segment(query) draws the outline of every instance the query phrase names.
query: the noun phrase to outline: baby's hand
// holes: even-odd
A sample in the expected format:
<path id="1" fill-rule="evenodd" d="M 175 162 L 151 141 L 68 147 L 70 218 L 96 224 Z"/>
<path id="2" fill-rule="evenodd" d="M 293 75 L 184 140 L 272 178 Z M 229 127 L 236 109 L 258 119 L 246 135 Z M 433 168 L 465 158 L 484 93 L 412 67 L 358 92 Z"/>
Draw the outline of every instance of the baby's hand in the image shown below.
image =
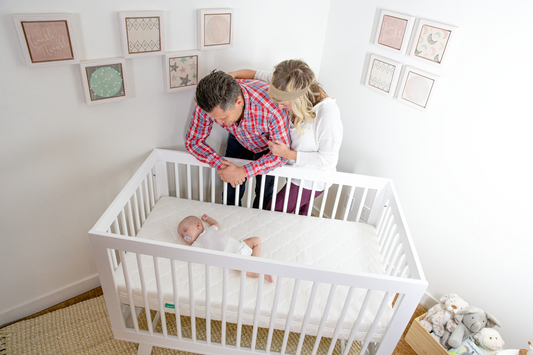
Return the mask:
<path id="1" fill-rule="evenodd" d="M 202 220 L 207 221 L 207 219 L 210 217 L 206 214 L 203 214 L 201 218 Z"/>

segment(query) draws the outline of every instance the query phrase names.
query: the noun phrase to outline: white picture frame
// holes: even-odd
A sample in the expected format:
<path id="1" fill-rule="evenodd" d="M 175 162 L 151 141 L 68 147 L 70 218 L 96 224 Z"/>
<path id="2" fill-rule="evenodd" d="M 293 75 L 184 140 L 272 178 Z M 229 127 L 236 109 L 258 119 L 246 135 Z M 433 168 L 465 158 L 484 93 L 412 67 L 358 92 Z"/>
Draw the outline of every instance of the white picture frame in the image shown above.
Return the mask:
<path id="1" fill-rule="evenodd" d="M 78 64 L 79 62 L 75 37 L 72 28 L 72 14 L 12 14 L 19 40 L 27 66 L 32 67 L 48 66 L 70 64 Z"/>
<path id="2" fill-rule="evenodd" d="M 420 19 L 418 23 L 414 38 L 409 53 L 412 57 L 437 66 L 441 66 L 447 58 L 452 40 L 457 30 L 457 27 L 423 19 Z"/>
<path id="3" fill-rule="evenodd" d="M 164 69 L 164 78 L 165 90 L 167 93 L 186 90 L 194 89 L 201 78 L 201 74 L 200 69 L 202 53 L 200 50 L 189 50 L 187 51 L 170 52 L 165 54 L 163 67 Z"/>
<path id="4" fill-rule="evenodd" d="M 402 78 L 400 82 L 400 88 L 398 92 L 397 99 L 410 106 L 420 110 L 427 111 L 433 99 L 436 85 L 439 78 L 438 76 L 410 66 L 406 66 L 404 70 Z"/>
<path id="5" fill-rule="evenodd" d="M 121 57 L 119 58 L 113 58 L 84 61 L 80 62 L 80 70 L 82 78 L 82 82 L 85 101 L 89 105 L 99 104 L 119 101 L 128 98 L 129 90 L 126 67 L 126 60 Z"/>
<path id="6" fill-rule="evenodd" d="M 397 84 L 401 73 L 402 63 L 371 53 L 365 81 L 365 86 L 374 91 L 389 97 L 393 97 L 396 91 Z"/>
<path id="7" fill-rule="evenodd" d="M 409 45 L 411 35 L 414 24 L 415 18 L 416 17 L 386 10 L 382 10 L 380 14 L 379 21 L 374 42 L 376 45 L 401 54 L 405 54 Z"/>
<path id="8" fill-rule="evenodd" d="M 198 49 L 203 50 L 219 49 L 233 46 L 234 20 L 234 9 L 228 8 L 222 8 L 218 9 L 197 9 L 198 22 Z"/>
<path id="9" fill-rule="evenodd" d="M 159 55 L 165 55 L 164 18 L 164 11 L 126 11 L 118 13 L 118 17 L 121 41 L 122 54 L 124 58 L 130 58 Z"/>

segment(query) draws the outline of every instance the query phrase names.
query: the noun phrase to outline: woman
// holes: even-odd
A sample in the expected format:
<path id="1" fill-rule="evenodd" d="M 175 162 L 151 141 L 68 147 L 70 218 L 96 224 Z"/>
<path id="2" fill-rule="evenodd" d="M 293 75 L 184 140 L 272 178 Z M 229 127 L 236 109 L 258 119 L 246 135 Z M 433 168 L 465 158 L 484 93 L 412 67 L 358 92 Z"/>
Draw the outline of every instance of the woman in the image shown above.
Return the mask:
<path id="1" fill-rule="evenodd" d="M 291 148 L 279 141 L 269 142 L 269 148 L 274 155 L 289 159 L 288 164 L 304 168 L 331 171 L 336 171 L 340 146 L 342 141 L 343 128 L 338 107 L 334 99 L 328 96 L 316 80 L 313 72 L 306 63 L 300 60 L 287 60 L 276 65 L 273 73 L 264 71 L 257 71 L 246 69 L 228 73 L 238 79 L 256 79 L 270 82 L 269 94 L 270 98 L 289 113 L 290 121 Z M 312 182 L 308 181 L 292 180 L 289 190 L 289 197 L 287 207 L 287 212 L 295 212 L 299 186 L 303 187 L 298 215 L 307 214 L 312 191 Z M 282 211 L 287 187 L 286 184 L 276 196 L 275 211 Z M 315 197 L 319 196 L 327 186 L 326 183 L 315 183 Z"/>

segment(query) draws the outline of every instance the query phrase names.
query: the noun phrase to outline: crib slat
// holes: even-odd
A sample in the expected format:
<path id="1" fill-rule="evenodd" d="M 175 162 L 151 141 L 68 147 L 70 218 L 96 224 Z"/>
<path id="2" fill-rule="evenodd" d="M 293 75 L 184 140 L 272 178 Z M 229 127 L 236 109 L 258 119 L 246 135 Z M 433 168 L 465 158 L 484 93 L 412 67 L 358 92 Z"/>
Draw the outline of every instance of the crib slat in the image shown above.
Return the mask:
<path id="1" fill-rule="evenodd" d="M 241 185 L 236 185 L 235 190 L 235 198 L 234 205 L 237 206 L 239 205 L 239 201 L 240 191 Z"/>
<path id="2" fill-rule="evenodd" d="M 203 167 L 199 166 L 199 201 L 204 202 L 203 192 L 204 188 L 203 171 Z"/>
<path id="3" fill-rule="evenodd" d="M 190 262 L 188 262 L 188 273 L 189 289 L 190 311 L 190 315 L 191 329 L 192 339 L 193 343 L 196 343 L 196 324 L 195 319 L 194 296 L 193 273 L 193 264 Z"/>
<path id="4" fill-rule="evenodd" d="M 192 198 L 192 189 L 191 172 L 191 168 L 190 164 L 188 164 L 186 165 L 187 169 L 187 190 L 187 197 L 190 201 Z"/>
<path id="5" fill-rule="evenodd" d="M 365 339 L 362 345 L 361 344 L 361 349 L 360 353 L 363 354 L 365 353 L 368 347 L 378 325 L 385 308 L 387 308 L 389 300 L 390 300 L 391 294 L 390 292 L 387 292 L 384 297 L 382 302 L 375 316 L 374 315 L 374 320 L 369 330 L 366 335 Z"/>
<path id="6" fill-rule="evenodd" d="M 335 197 L 334 207 L 332 212 L 331 219 L 335 219 L 336 215 L 336 213 L 340 199 L 341 194 L 343 186 L 342 184 L 339 184 L 337 191 L 336 198 Z"/>
<path id="7" fill-rule="evenodd" d="M 290 189 L 291 183 L 291 178 L 289 177 L 288 176 L 285 187 L 285 192 L 283 208 L 283 213 L 286 213 L 287 211 L 287 207 L 289 196 Z"/>
<path id="8" fill-rule="evenodd" d="M 129 199 L 126 205 L 127 217 L 130 234 L 128 235 L 133 236 L 137 235 L 136 234 L 136 232 L 134 228 L 133 221 L 132 209 L 130 200 Z"/>
<path id="9" fill-rule="evenodd" d="M 137 197 L 137 193 L 135 192 L 134 191 L 133 198 L 133 206 L 135 225 L 135 229 L 136 233 L 135 234 L 139 231 L 141 226 L 138 203 Z"/>
<path id="10" fill-rule="evenodd" d="M 386 275 L 390 275 L 393 269 L 393 268 L 401 250 L 403 247 L 402 243 L 399 243 L 396 247 L 394 253 L 394 254 L 390 260 L 387 262 L 390 262 L 386 271 Z"/>
<path id="11" fill-rule="evenodd" d="M 211 287 L 210 274 L 210 267 L 209 265 L 205 265 L 205 301 L 206 313 L 205 317 L 206 323 L 206 340 L 207 344 L 211 344 L 211 317 L 210 312 L 211 306 L 210 291 Z"/>
<path id="12" fill-rule="evenodd" d="M 322 218 L 325 208 L 327 198 L 329 190 L 330 189 L 325 189 L 324 192 L 321 205 L 319 214 L 319 218 Z"/>
<path id="13" fill-rule="evenodd" d="M 276 286 L 274 298 L 272 308 L 269 326 L 269 330 L 267 339 L 266 352 L 269 355 L 270 351 L 272 339 L 274 327 L 280 292 L 281 288 L 282 280 L 283 278 L 280 276 L 278 276 Z"/>
<path id="14" fill-rule="evenodd" d="M 176 197 L 179 198 L 181 197 L 180 191 L 180 187 L 179 170 L 179 165 L 178 163 L 174 163 L 174 176 L 176 193 Z"/>
<path id="15" fill-rule="evenodd" d="M 253 325 L 253 329 L 251 346 L 251 350 L 255 352 L 256 344 L 259 318 L 260 314 L 262 297 L 264 278 L 264 273 L 260 273 L 259 275 L 258 282 L 258 286 L 255 311 Z"/>
<path id="16" fill-rule="evenodd" d="M 300 333 L 299 342 L 297 348 L 296 355 L 300 355 L 305 337 L 305 333 L 307 329 L 308 324 L 315 298 L 319 283 L 318 282 L 314 282 L 312 288 L 308 303 L 307 309 L 305 314 Z"/>
<path id="17" fill-rule="evenodd" d="M 385 255 L 384 260 L 384 265 L 388 265 L 391 259 L 393 251 L 399 242 L 399 233 L 396 233 L 392 239 L 391 237 L 392 240 L 387 249 L 387 252 L 381 255 Z"/>
<path id="18" fill-rule="evenodd" d="M 294 214 L 299 215 L 300 206 L 301 202 L 301 199 L 303 188 L 302 189 L 303 181 L 305 180 L 301 180 L 300 183 L 299 187 L 298 185 L 298 190 L 296 206 Z"/>
<path id="19" fill-rule="evenodd" d="M 383 229 L 385 225 L 389 215 L 391 212 L 391 208 L 388 207 L 389 201 L 388 199 L 387 201 L 384 206 L 384 207 L 377 230 L 378 240 L 381 238 L 382 229 Z"/>
<path id="20" fill-rule="evenodd" d="M 367 290 L 365 298 L 360 308 L 358 316 L 352 328 L 348 341 L 347 341 L 345 350 L 343 354 L 344 355 L 348 355 L 349 352 L 363 318 L 371 298 L 371 296 L 373 292 L 372 290 Z M 362 354 L 362 352 L 359 353 Z"/>
<path id="21" fill-rule="evenodd" d="M 113 222 L 113 229 L 115 234 L 119 234 L 120 235 L 121 233 L 120 228 L 118 222 L 118 218 L 116 218 Z"/>
<path id="22" fill-rule="evenodd" d="M 141 225 L 144 224 L 146 217 L 145 211 L 143 205 L 144 207 L 144 200 L 142 190 L 142 185 L 137 189 L 137 193 L 139 194 L 139 205 L 138 205 L 140 213 L 141 219 Z"/>
<path id="23" fill-rule="evenodd" d="M 139 274 L 141 283 L 141 288 L 143 296 L 144 303 L 145 315 L 147 320 L 148 328 L 150 335 L 153 335 L 153 329 L 151 319 L 150 309 L 148 299 L 148 293 L 147 291 L 145 278 L 144 271 L 144 267 L 141 254 L 136 254 L 138 269 Z"/>
<path id="24" fill-rule="evenodd" d="M 384 246 L 388 240 L 388 238 L 390 235 L 390 229 L 392 228 L 394 216 L 391 215 L 386 222 L 387 222 L 382 234 L 382 237 L 380 243 L 380 247 L 382 251 L 384 247 Z"/>
<path id="25" fill-rule="evenodd" d="M 224 182 L 223 185 L 223 203 L 224 205 L 228 205 L 227 196 L 228 187 L 228 183 Z"/>
<path id="26" fill-rule="evenodd" d="M 113 249 L 108 249 L 108 253 L 113 265 L 113 269 L 116 270 L 118 266 L 116 254 L 116 251 Z"/>
<path id="27" fill-rule="evenodd" d="M 344 320 L 350 306 L 355 288 L 356 287 L 350 287 L 348 294 L 346 298 L 344 306 L 339 317 L 338 318 L 335 330 L 331 340 L 330 348 L 329 349 L 327 355 L 331 355 L 333 352 L 339 334 L 342 328 L 342 324 L 344 323 Z"/>
<path id="28" fill-rule="evenodd" d="M 153 173 L 152 169 L 148 175 L 148 194 L 150 198 L 150 209 L 151 211 L 155 204 L 154 184 L 153 181 L 154 171 Z"/>
<path id="29" fill-rule="evenodd" d="M 171 260 L 171 268 L 173 288 L 174 303 L 175 315 L 177 330 L 177 336 L 180 341 L 182 339 L 181 324 L 181 320 L 179 308 L 178 282 L 176 262 L 176 260 Z"/>
<path id="30" fill-rule="evenodd" d="M 237 327 L 236 348 L 240 349 L 241 336 L 242 332 L 242 320 L 244 301 L 244 292 L 246 273 L 243 269 L 241 272 L 240 283 L 239 301 L 238 316 Z"/>
<path id="31" fill-rule="evenodd" d="M 124 275 L 125 282 L 128 295 L 128 299 L 130 306 L 130 313 L 132 317 L 135 332 L 139 334 L 139 329 L 137 315 L 135 311 L 135 303 L 134 305 L 132 290 L 131 285 L 131 281 L 126 261 L 125 252 L 121 250 L 119 253 L 121 257 L 122 262 L 121 263 Z"/>
<path id="32" fill-rule="evenodd" d="M 166 323 L 166 319 L 163 300 L 163 293 L 161 285 L 161 278 L 159 264 L 159 258 L 155 256 L 153 258 L 155 274 L 156 282 L 156 287 L 158 296 L 159 310 L 161 320 L 163 336 L 166 338 L 168 338 Z"/>
<path id="33" fill-rule="evenodd" d="M 211 168 L 211 202 L 214 203 L 215 203 L 215 178 L 216 172 L 214 168 Z"/>
<path id="34" fill-rule="evenodd" d="M 403 265 L 405 261 L 406 255 L 404 254 L 402 254 L 398 260 L 394 269 L 391 276 L 392 276 L 396 277 L 403 266 Z"/>
<path id="35" fill-rule="evenodd" d="M 273 194 L 271 202 L 271 211 L 274 211 L 275 209 L 276 199 L 278 184 L 279 177 L 277 176 L 275 176 L 274 179 L 273 190 Z"/>
<path id="36" fill-rule="evenodd" d="M 314 202 L 316 190 L 316 181 L 313 181 L 312 184 L 312 188 L 311 193 L 308 210 L 307 215 L 307 216 L 311 216 L 313 209 Z"/>
<path id="37" fill-rule="evenodd" d="M 330 290 L 327 301 L 326 306 L 322 315 L 322 319 L 318 330 L 314 346 L 312 353 L 312 355 L 315 355 L 318 349 L 322 336 L 323 331 L 325 327 L 329 313 L 333 300 L 337 285 L 332 284 Z M 360 353 L 364 354 L 364 351 Z"/>
<path id="38" fill-rule="evenodd" d="M 359 222 L 366 199 L 368 192 L 368 188 L 364 188 L 363 194 L 362 195 L 361 202 L 359 205 L 355 221 L 358 222 Z"/>
<path id="39" fill-rule="evenodd" d="M 263 208 L 264 194 L 266 178 L 267 177 L 266 175 L 262 175 L 260 188 L 260 192 L 259 207 L 258 205 L 259 210 L 262 210 Z"/>
<path id="40" fill-rule="evenodd" d="M 252 206 L 252 190 L 253 190 L 251 186 L 252 186 L 252 180 L 254 179 L 250 179 L 247 191 L 247 208 L 251 208 Z"/>
<path id="41" fill-rule="evenodd" d="M 351 204 L 356 187 L 355 186 L 351 186 L 350 191 L 348 198 L 348 203 L 345 210 L 343 220 L 346 221 L 350 210 Z M 356 221 L 358 221 L 357 218 Z"/>
<path id="42" fill-rule="evenodd" d="M 228 269 L 224 268 L 223 271 L 223 280 L 222 301 L 222 310 L 221 337 L 221 346 L 224 347 L 226 346 L 226 329 L 227 297 L 228 275 Z"/>
<path id="43" fill-rule="evenodd" d="M 148 216 L 151 210 L 150 205 L 150 198 L 148 190 L 147 178 L 146 177 L 143 181 L 143 185 L 142 186 L 145 199 L 144 198 L 145 204 L 144 204 L 146 216 Z"/>
<path id="44" fill-rule="evenodd" d="M 296 303 L 299 289 L 300 281 L 299 279 L 295 279 L 292 296 L 291 298 L 291 302 L 287 317 L 286 325 L 284 335 L 284 339 L 282 345 L 281 351 L 281 355 L 285 354 L 287 344 L 290 332 L 290 328 L 292 321 L 294 310 Z"/>

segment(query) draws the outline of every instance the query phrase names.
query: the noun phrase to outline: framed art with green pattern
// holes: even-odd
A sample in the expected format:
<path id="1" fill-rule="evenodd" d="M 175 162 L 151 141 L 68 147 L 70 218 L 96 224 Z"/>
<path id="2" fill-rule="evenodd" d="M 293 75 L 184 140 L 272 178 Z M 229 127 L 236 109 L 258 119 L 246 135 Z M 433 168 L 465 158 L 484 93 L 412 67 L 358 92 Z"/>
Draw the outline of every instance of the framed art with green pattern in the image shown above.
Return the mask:
<path id="1" fill-rule="evenodd" d="M 87 61 L 83 61 L 80 65 L 85 99 L 88 105 L 94 104 L 121 100 L 127 98 L 127 89 L 125 71 L 125 58 L 115 58 L 113 59 L 106 59 Z"/>
<path id="2" fill-rule="evenodd" d="M 166 53 L 164 60 L 164 75 L 165 91 L 170 92 L 179 91 L 187 89 L 195 88 L 200 78 L 200 73 L 201 51 L 197 50 L 188 50 L 190 51 L 185 51 Z"/>

